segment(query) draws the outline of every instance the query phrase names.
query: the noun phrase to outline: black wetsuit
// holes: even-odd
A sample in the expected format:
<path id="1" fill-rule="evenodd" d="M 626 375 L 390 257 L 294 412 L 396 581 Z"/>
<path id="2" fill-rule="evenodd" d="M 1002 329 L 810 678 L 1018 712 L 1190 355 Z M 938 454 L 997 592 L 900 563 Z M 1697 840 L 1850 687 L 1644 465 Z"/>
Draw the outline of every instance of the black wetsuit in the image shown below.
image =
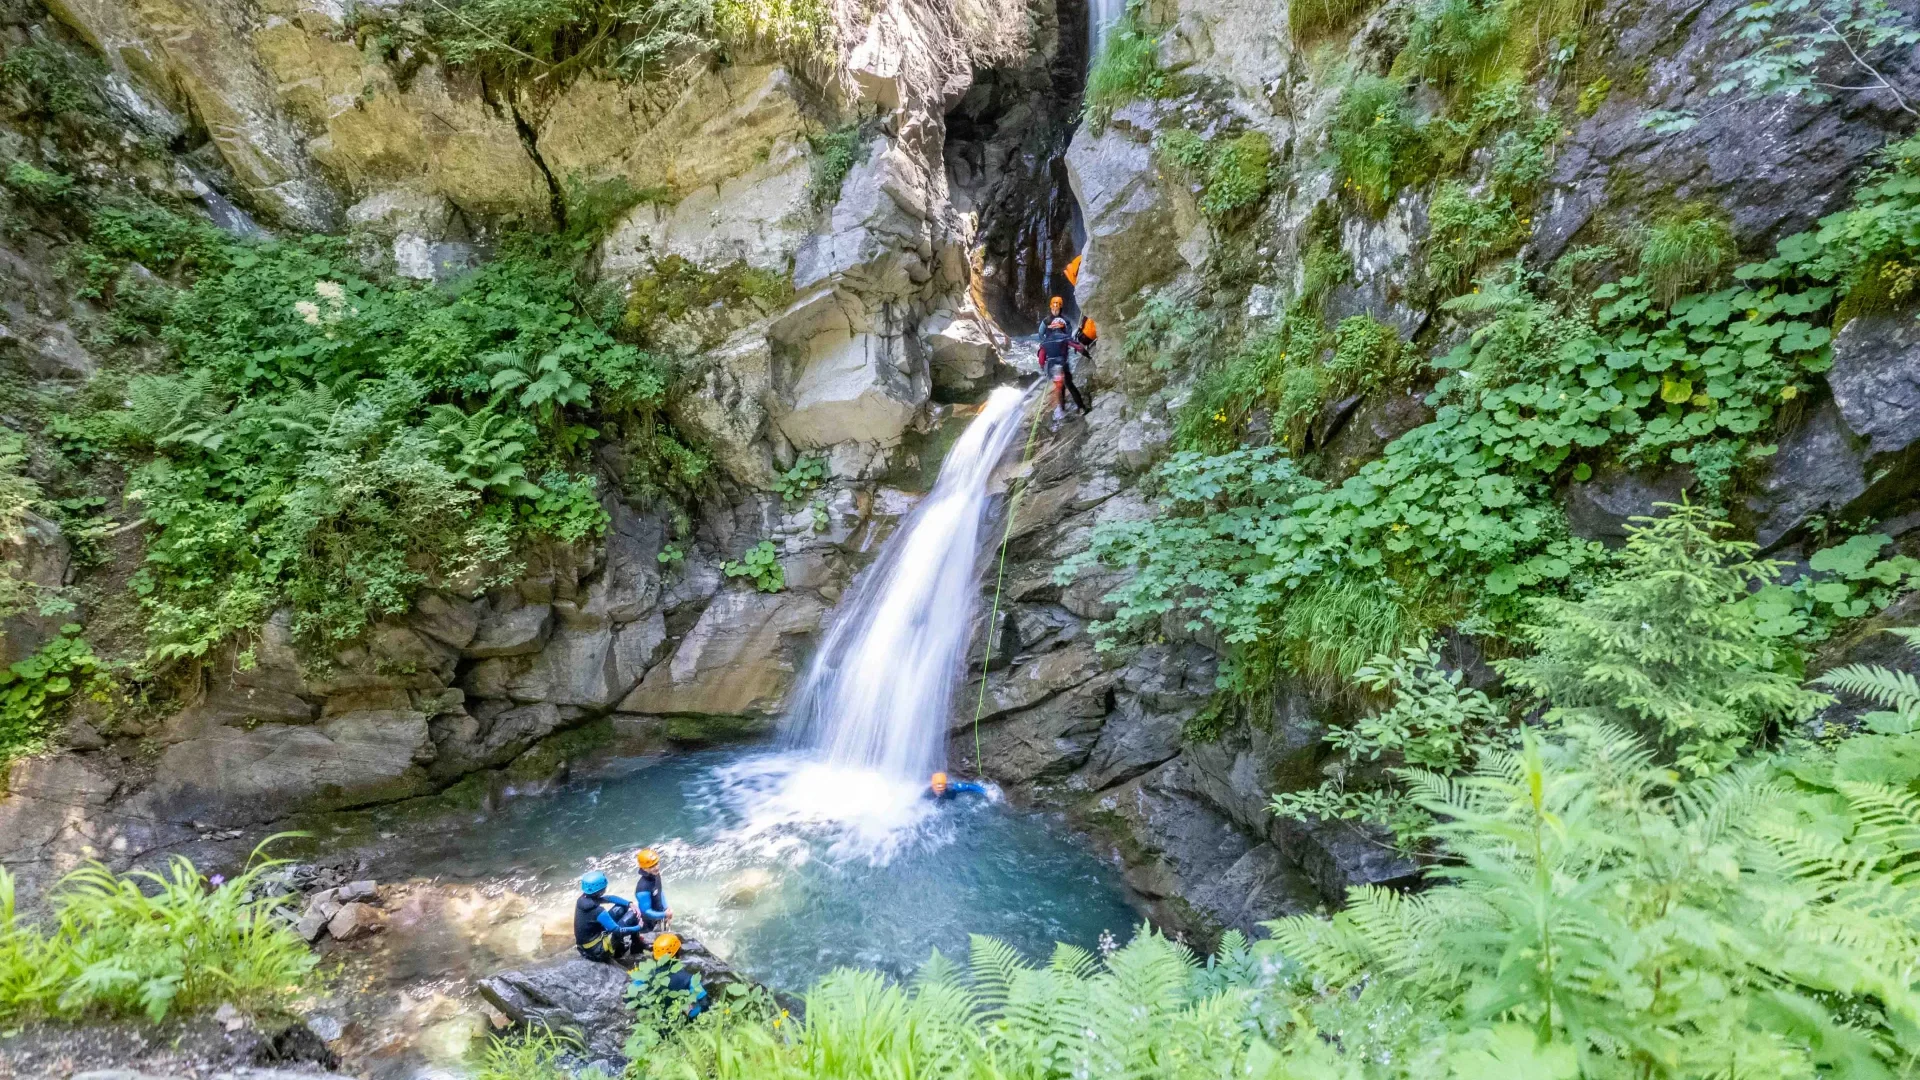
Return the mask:
<path id="1" fill-rule="evenodd" d="M 583 893 L 575 900 L 574 927 L 577 950 L 587 959 L 598 961 L 620 960 L 633 952 L 639 928 L 624 921 L 632 907 L 624 899 L 603 894 L 592 895 Z"/>
<path id="2" fill-rule="evenodd" d="M 667 909 L 662 878 L 657 872 L 641 870 L 635 885 L 634 910 L 645 930 L 651 931 L 659 928 L 664 919 Z"/>

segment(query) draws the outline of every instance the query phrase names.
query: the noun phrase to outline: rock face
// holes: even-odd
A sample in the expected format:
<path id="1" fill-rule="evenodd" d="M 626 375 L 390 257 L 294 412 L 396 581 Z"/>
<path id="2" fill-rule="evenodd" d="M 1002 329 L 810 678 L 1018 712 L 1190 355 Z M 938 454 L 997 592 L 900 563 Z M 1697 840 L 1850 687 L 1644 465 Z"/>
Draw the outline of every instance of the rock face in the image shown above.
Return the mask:
<path id="1" fill-rule="evenodd" d="M 622 1049 L 634 1020 L 625 1000 L 631 977 L 621 965 L 588 961 L 569 950 L 567 955 L 530 967 L 508 971 L 480 980 L 478 987 L 484 999 L 514 1024 L 573 1034 L 583 1040 L 593 1060 L 623 1061 Z M 683 939 L 680 957 L 684 967 L 698 975 L 711 998 L 739 977 L 695 939 Z"/>

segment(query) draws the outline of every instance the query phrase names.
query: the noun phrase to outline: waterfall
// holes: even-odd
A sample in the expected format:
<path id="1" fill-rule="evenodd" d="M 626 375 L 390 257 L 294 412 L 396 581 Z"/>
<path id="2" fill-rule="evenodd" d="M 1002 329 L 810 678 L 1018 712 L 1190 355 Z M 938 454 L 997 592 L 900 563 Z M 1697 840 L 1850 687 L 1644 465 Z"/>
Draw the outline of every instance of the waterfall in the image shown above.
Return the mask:
<path id="1" fill-rule="evenodd" d="M 912 511 L 842 609 L 811 666 L 788 720 L 790 736 L 833 774 L 845 777 L 858 771 L 894 784 L 921 785 L 942 759 L 954 688 L 963 671 L 981 579 L 977 565 L 990 476 L 1022 429 L 1022 392 L 1003 386 L 995 390 L 947 456 L 931 493 Z"/>
<path id="2" fill-rule="evenodd" d="M 1125 9 L 1126 0 L 1088 0 L 1088 61 L 1089 67 L 1098 62 L 1107 28 L 1120 18 Z"/>

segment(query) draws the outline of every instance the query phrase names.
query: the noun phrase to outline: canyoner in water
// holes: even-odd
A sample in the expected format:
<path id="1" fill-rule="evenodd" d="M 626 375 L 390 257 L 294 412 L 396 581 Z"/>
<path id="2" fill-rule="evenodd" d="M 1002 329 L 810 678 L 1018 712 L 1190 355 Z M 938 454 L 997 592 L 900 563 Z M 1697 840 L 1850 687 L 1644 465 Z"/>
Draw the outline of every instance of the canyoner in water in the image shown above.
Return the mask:
<path id="1" fill-rule="evenodd" d="M 787 720 L 788 738 L 817 762 L 825 775 L 795 778 L 790 791 L 810 782 L 823 812 L 851 821 L 869 819 L 888 831 L 914 819 L 925 780 L 941 763 L 954 690 L 962 677 L 981 579 L 978 555 L 993 475 L 1025 427 L 1022 405 L 1028 395 L 1011 387 L 995 389 L 951 450 L 932 490 L 907 518 L 827 633 Z"/>
<path id="2" fill-rule="evenodd" d="M 922 798 L 938 801 L 948 801 L 962 794 L 970 794 L 991 798 L 990 790 L 983 784 L 975 781 L 951 780 L 946 772 L 936 772 L 932 774 L 928 789 L 923 793 Z"/>

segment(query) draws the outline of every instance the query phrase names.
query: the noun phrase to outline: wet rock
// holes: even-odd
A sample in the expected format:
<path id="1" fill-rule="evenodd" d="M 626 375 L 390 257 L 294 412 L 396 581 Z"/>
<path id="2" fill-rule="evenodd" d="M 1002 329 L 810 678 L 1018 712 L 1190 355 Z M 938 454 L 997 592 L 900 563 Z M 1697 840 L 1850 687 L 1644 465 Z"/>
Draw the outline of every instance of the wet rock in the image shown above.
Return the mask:
<path id="1" fill-rule="evenodd" d="M 1107 697 L 1115 677 L 1098 677 L 1051 698 L 1032 708 L 986 719 L 978 732 L 978 761 L 972 725 L 964 722 L 954 731 L 949 750 L 950 760 L 969 764 L 973 770 L 1006 783 L 1017 784 L 1062 777 L 1084 764 L 1101 734 L 1108 709 Z M 971 715 L 972 698 L 963 703 Z"/>
<path id="2" fill-rule="evenodd" d="M 1920 323 L 1911 314 L 1867 315 L 1849 320 L 1833 343 L 1833 364 L 1825 376 L 1842 419 L 1852 433 L 1865 441 L 1873 455 L 1901 452 L 1920 439 Z"/>
<path id="3" fill-rule="evenodd" d="M 370 900 L 376 896 L 378 887 L 375 881 L 363 879 L 351 882 L 339 888 L 337 895 L 339 900 L 344 903 L 348 902 Z"/>
<path id="4" fill-rule="evenodd" d="M 385 915 L 367 903 L 349 902 L 342 905 L 328 923 L 328 932 L 338 941 L 349 942 L 378 933 L 385 928 Z"/>
<path id="5" fill-rule="evenodd" d="M 960 314 L 944 310 L 935 313 L 922 323 L 920 329 L 921 339 L 927 351 L 933 384 L 936 389 L 954 393 L 971 393 L 992 372 L 999 362 L 999 350 L 990 331 L 982 320 L 970 313 Z"/>
<path id="6" fill-rule="evenodd" d="M 622 967 L 571 956 L 524 969 L 508 971 L 478 981 L 480 995 L 515 1025 L 547 1029 L 580 1037 L 594 1056 L 620 1058 L 633 1018 L 624 1001 L 630 977 Z"/>
<path id="7" fill-rule="evenodd" d="M 1772 549 L 1815 515 L 1835 515 L 1867 493 L 1867 456 L 1832 401 L 1823 401 L 1800 425 L 1783 437 L 1757 492 L 1747 502 L 1747 510 L 1756 519 L 1755 536 L 1763 549 Z"/>
<path id="8" fill-rule="evenodd" d="M 1575 537 L 1613 542 L 1624 541 L 1634 518 L 1660 515 L 1659 503 L 1679 503 L 1684 492 L 1694 484 L 1691 472 L 1684 469 L 1672 469 L 1656 475 L 1648 475 L 1608 465 L 1588 481 L 1570 484 L 1563 502 L 1569 526 Z"/>
<path id="9" fill-rule="evenodd" d="M 1349 821 L 1284 822 L 1275 830 L 1283 837 L 1283 845 L 1329 905 L 1343 905 L 1349 888 L 1361 885 L 1409 887 L 1419 882 L 1419 865 L 1395 850 L 1392 836 L 1384 830 Z"/>

